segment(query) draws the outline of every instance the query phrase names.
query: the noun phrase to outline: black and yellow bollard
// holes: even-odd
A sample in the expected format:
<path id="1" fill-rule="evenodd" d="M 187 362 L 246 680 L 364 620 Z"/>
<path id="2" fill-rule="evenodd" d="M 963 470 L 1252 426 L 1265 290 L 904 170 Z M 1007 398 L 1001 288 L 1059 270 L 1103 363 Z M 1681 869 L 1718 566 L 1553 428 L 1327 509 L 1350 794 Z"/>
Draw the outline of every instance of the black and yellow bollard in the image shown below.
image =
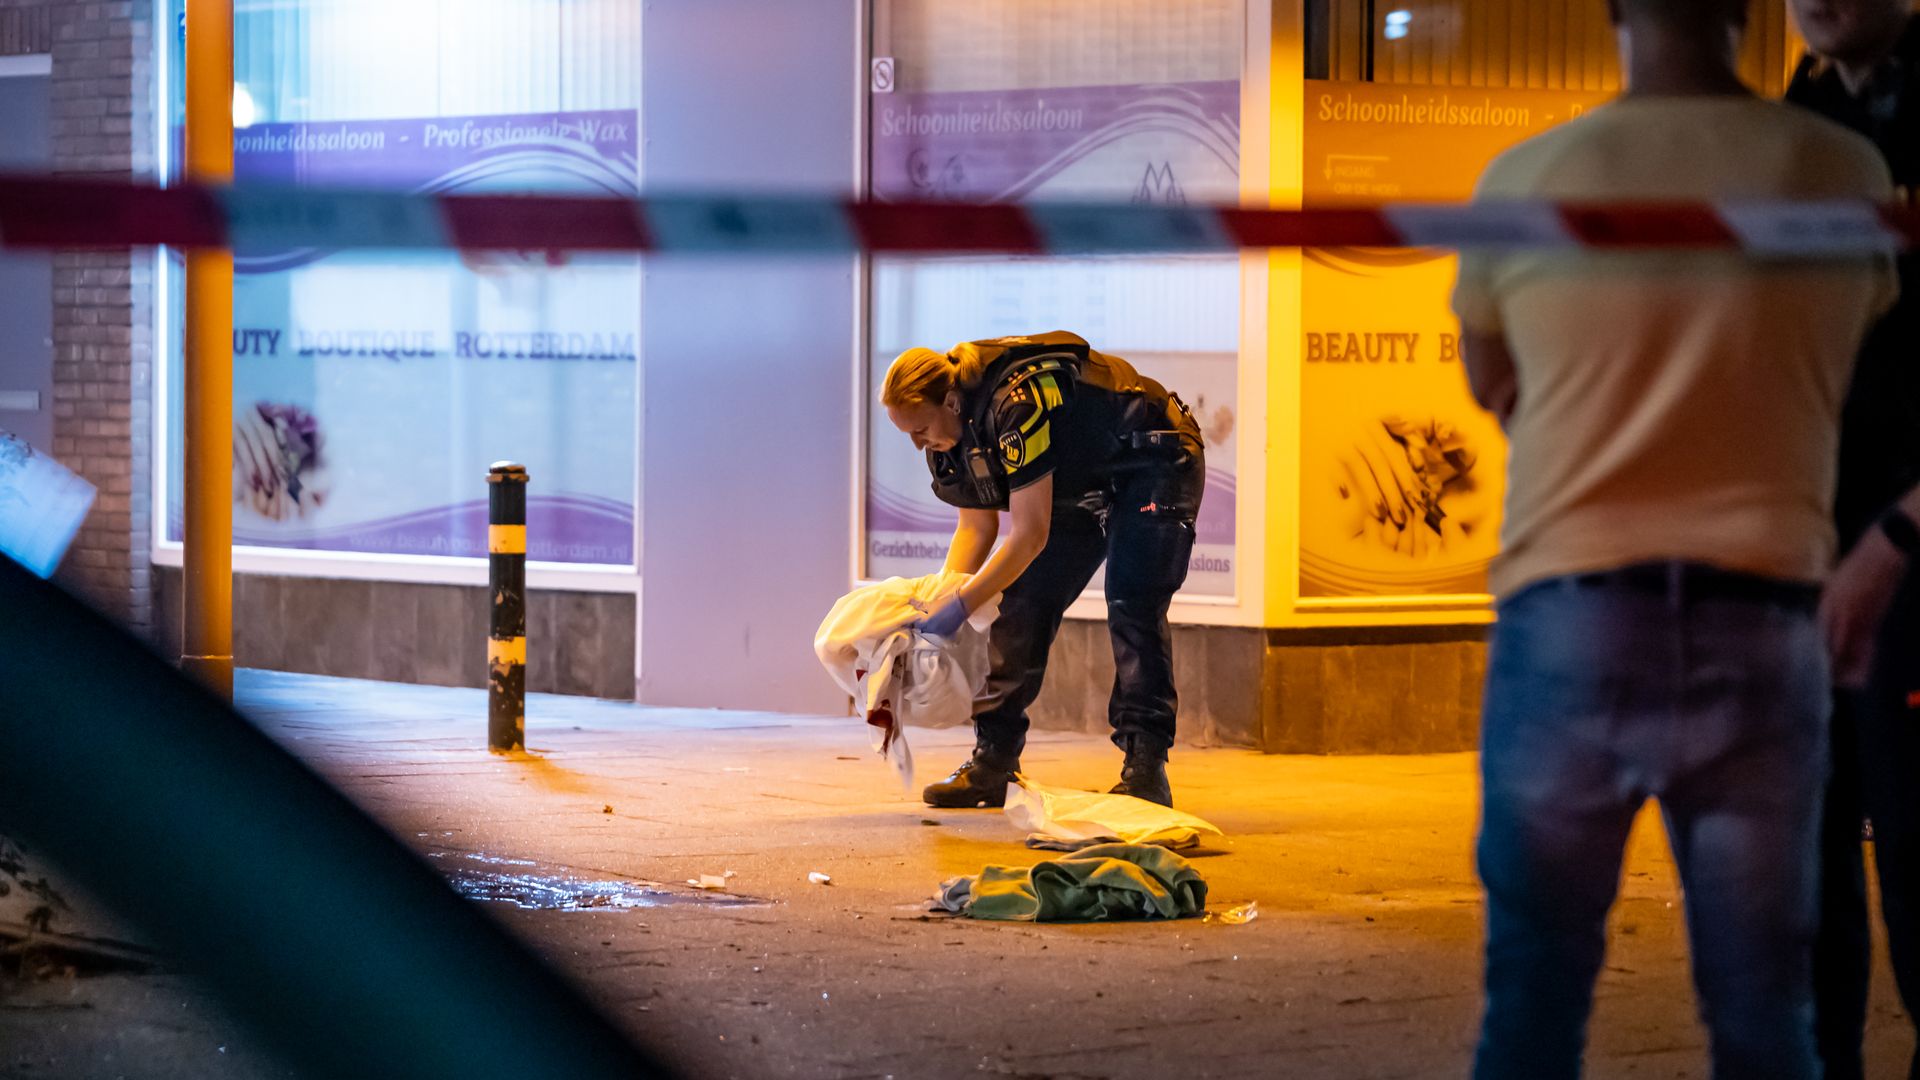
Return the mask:
<path id="1" fill-rule="evenodd" d="M 491 609 L 488 655 L 489 715 L 488 743 L 490 751 L 505 752 L 524 750 L 526 629 L 526 494 L 529 477 L 523 465 L 499 461 L 491 466 L 488 478 L 490 487 L 488 539 Z"/>

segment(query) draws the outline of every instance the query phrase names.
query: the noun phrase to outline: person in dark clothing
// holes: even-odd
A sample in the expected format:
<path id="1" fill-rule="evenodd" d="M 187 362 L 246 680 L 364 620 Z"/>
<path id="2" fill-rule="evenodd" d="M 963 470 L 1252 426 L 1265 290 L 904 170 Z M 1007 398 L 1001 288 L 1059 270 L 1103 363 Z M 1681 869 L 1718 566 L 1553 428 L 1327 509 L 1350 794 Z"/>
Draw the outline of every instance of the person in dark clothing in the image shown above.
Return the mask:
<path id="1" fill-rule="evenodd" d="M 1067 608 L 1106 561 L 1105 591 L 1116 670 L 1108 717 L 1126 760 L 1115 792 L 1172 805 L 1164 761 L 1174 740 L 1177 702 L 1167 615 L 1172 598 L 1186 578 L 1205 475 L 1202 435 L 1185 405 L 1163 386 L 1069 332 L 966 342 L 945 353 L 913 348 L 899 356 L 887 373 L 880 400 L 893 423 L 926 453 L 936 496 L 960 512 L 945 569 L 974 575 L 955 598 L 920 624 L 925 633 L 952 634 L 979 605 L 1000 594 L 999 614 L 990 631 L 991 669 L 984 695 L 975 705 L 976 748 L 951 777 L 925 788 L 924 801 L 940 808 L 1002 806 L 1025 743 L 1029 708 L 1041 689 L 1051 645 Z M 995 551 L 1001 512 L 1012 520 L 1005 542 Z"/>
<path id="2" fill-rule="evenodd" d="M 1920 266 L 1911 254 L 1900 261 L 1901 300 L 1865 341 L 1843 413 L 1835 518 L 1844 559 L 1828 594 L 1828 625 L 1852 663 L 1841 657 L 1832 726 L 1832 767 L 1822 829 L 1822 914 L 1815 956 L 1816 1040 L 1829 1080 L 1860 1078 L 1871 964 L 1861 824 L 1870 818 L 1893 971 L 1910 1019 L 1920 1010 L 1920 578 L 1906 571 L 1919 537 L 1900 501 L 1920 479 Z M 1920 23 L 1907 0 L 1793 0 L 1792 8 L 1810 50 L 1792 81 L 1786 98 L 1871 138 L 1887 159 L 1896 185 L 1909 194 L 1920 181 Z M 1876 634 L 1869 618 L 1878 605 L 1886 609 Z M 1907 1075 L 1920 1080 L 1919 1050 Z"/>

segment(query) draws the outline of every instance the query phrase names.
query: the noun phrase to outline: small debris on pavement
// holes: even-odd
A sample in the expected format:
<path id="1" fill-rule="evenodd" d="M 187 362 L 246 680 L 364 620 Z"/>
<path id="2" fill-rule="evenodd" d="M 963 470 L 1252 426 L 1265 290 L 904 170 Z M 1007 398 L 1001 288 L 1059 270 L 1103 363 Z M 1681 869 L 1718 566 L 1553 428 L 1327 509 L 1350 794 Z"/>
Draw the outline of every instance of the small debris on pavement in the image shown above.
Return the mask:
<path id="1" fill-rule="evenodd" d="M 610 815 L 614 813 L 614 808 L 610 805 L 604 805 L 602 811 L 603 814 Z"/>
<path id="2" fill-rule="evenodd" d="M 832 879 L 829 875 L 819 871 L 809 872 L 808 879 L 810 883 L 818 885 L 832 885 Z"/>
<path id="3" fill-rule="evenodd" d="M 698 879 L 688 879 L 687 884 L 695 888 L 710 891 L 725 891 L 727 887 L 727 878 L 721 875 L 703 874 Z"/>
<path id="4" fill-rule="evenodd" d="M 1255 921 L 1259 915 L 1257 901 L 1250 901 L 1244 904 L 1236 905 L 1221 910 L 1208 912 L 1204 918 L 1205 922 L 1233 925 L 1241 925 Z"/>
<path id="5" fill-rule="evenodd" d="M 938 820 L 927 818 L 922 818 L 920 824 L 923 826 L 936 827 L 941 824 Z"/>

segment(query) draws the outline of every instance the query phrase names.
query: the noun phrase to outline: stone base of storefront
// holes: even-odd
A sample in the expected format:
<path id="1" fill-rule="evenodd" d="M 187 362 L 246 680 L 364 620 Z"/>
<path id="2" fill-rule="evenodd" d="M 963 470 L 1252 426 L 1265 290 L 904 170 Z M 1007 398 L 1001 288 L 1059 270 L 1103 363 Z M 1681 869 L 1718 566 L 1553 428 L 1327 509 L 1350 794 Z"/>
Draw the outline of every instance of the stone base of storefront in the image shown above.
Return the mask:
<path id="1" fill-rule="evenodd" d="M 487 588 L 479 586 L 338 580 L 241 573 L 234 576 L 235 665 L 241 667 L 446 686 L 485 687 L 488 625 Z M 622 700 L 635 699 L 635 598 L 629 594 L 529 590 L 527 690 Z M 165 656 L 178 656 L 182 578 L 178 568 L 154 567 L 156 643 Z"/>
<path id="2" fill-rule="evenodd" d="M 1480 695 L 1485 663 L 1486 627 L 1376 628 L 1305 631 L 1225 627 L 1175 627 L 1176 678 L 1181 697 L 1179 736 L 1183 744 L 1250 747 L 1273 753 L 1433 753 L 1474 749 L 1477 737 Z M 1104 733 L 1114 666 L 1105 622 L 1070 620 L 1064 625 L 1052 653 L 1046 687 L 1032 712 L 1036 728 Z"/>

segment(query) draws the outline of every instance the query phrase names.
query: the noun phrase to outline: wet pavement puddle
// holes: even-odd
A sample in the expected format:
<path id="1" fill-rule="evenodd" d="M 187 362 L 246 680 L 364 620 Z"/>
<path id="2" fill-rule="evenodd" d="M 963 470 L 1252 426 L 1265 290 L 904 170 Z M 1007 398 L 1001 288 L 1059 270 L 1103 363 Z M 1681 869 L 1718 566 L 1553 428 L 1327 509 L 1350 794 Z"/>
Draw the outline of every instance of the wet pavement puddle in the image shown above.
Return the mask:
<path id="1" fill-rule="evenodd" d="M 472 900 L 506 903 L 522 909 L 570 911 L 639 909 L 677 906 L 738 907 L 767 905 L 770 901 L 723 892 L 678 890 L 657 883 L 632 879 L 591 879 L 572 874 L 564 868 L 548 868 L 548 872 L 525 872 L 441 864 L 444 873 L 457 892 Z M 470 854 L 456 857 L 485 865 L 514 867 L 538 865 L 527 861 Z"/>

